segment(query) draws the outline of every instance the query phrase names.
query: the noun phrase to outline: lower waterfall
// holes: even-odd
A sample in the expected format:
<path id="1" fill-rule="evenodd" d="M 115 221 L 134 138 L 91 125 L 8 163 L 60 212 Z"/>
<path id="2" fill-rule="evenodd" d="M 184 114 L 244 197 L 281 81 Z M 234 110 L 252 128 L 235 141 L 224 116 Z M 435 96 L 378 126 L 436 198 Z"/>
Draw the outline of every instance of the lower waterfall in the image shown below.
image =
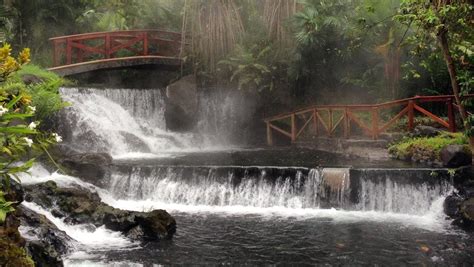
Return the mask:
<path id="1" fill-rule="evenodd" d="M 435 184 L 419 183 L 400 183 L 388 177 L 381 181 L 374 181 L 370 179 L 357 178 L 357 186 L 351 184 L 349 169 L 322 168 L 318 169 L 257 167 L 227 167 L 132 167 L 114 171 L 110 178 L 108 190 L 116 199 L 135 201 L 147 201 L 154 202 L 160 205 L 178 205 L 220 207 L 265 208 L 280 207 L 290 209 L 311 209 L 332 208 L 348 210 L 371 211 L 417 215 L 425 215 L 430 212 L 433 204 L 452 190 L 448 182 L 444 181 Z"/>

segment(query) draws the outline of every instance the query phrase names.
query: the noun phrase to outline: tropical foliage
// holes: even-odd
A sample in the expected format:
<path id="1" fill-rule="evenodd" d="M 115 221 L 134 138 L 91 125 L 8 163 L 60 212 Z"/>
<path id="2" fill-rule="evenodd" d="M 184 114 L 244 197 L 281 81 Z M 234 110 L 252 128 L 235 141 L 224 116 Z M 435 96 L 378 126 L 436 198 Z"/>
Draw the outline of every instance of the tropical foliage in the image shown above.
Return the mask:
<path id="1" fill-rule="evenodd" d="M 3 191 L 9 191 L 11 179 L 21 182 L 18 175 L 23 172 L 27 172 L 34 162 L 34 158 L 44 152 L 47 152 L 47 148 L 51 145 L 61 141 L 61 137 L 55 133 L 41 131 L 38 127 L 41 122 L 35 114 L 37 109 L 32 103 L 32 88 L 28 89 L 25 85 L 18 82 L 11 82 L 10 79 L 21 67 L 29 62 L 29 49 L 24 49 L 16 59 L 11 54 L 11 48 L 7 43 L 0 50 L 0 76 L 2 79 L 0 86 L 0 140 L 1 147 L 0 154 L 0 178 L 1 182 L 0 195 L 0 219 L 5 217 L 1 215 L 12 210 L 12 203 L 3 200 Z M 54 111 L 48 108 L 49 113 Z M 55 98 L 59 99 L 59 95 Z"/>
<path id="2" fill-rule="evenodd" d="M 459 0 L 443 0 L 428 2 L 420 0 L 403 0 L 399 14 L 396 19 L 416 29 L 409 39 L 415 48 L 412 52 L 412 56 L 416 56 L 426 49 L 436 50 L 440 51 L 445 63 L 449 76 L 452 93 L 455 97 L 460 113 L 461 117 L 465 123 L 467 136 L 471 136 L 471 147 L 474 147 L 474 126 L 472 123 L 474 120 L 467 112 L 466 105 L 470 105 L 461 99 L 461 96 L 471 93 L 474 76 L 472 65 L 474 57 L 474 31 L 472 30 L 474 27 L 474 6 L 471 1 Z M 421 62 L 422 66 L 429 67 L 429 62 L 423 59 Z"/>

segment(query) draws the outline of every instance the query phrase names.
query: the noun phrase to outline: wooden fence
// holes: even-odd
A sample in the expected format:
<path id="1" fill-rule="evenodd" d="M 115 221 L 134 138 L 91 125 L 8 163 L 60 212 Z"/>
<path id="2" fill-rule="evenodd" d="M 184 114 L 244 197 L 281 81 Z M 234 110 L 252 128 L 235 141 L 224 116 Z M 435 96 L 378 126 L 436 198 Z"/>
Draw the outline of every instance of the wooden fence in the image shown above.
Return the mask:
<path id="1" fill-rule="evenodd" d="M 407 116 L 407 128 L 410 132 L 414 127 L 415 112 L 418 112 L 444 127 L 451 132 L 456 132 L 455 114 L 459 108 L 454 102 L 454 96 L 450 95 L 443 95 L 441 96 L 418 96 L 379 104 L 363 105 L 321 105 L 313 106 L 286 113 L 271 117 L 265 119 L 267 130 L 267 141 L 268 145 L 273 145 L 273 130 L 289 138 L 294 142 L 308 129 L 312 129 L 312 134 L 317 136 L 324 132 L 329 137 L 335 137 L 337 133 L 342 133 L 343 138 L 349 138 L 352 134 L 353 124 L 361 129 L 363 133 L 373 139 L 377 139 L 381 133 L 385 132 L 399 120 L 404 116 Z M 444 103 L 447 114 L 447 120 L 436 115 L 421 106 L 428 103 Z M 464 98 L 472 98 L 474 95 L 469 95 Z M 385 119 L 380 118 L 383 112 Z M 399 110 L 393 113 L 393 109 Z"/>

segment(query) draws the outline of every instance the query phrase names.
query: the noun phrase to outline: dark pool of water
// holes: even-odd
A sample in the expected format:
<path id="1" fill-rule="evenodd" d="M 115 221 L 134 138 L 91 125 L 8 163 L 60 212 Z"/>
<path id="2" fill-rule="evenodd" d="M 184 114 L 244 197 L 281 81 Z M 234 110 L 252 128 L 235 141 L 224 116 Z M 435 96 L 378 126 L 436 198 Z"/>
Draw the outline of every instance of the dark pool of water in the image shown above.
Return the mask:
<path id="1" fill-rule="evenodd" d="M 201 166 L 206 165 L 219 166 L 223 165 L 227 166 L 231 165 L 240 166 L 293 166 L 314 168 L 319 166 L 330 167 L 361 167 L 368 168 L 372 167 L 383 168 L 415 168 L 424 167 L 424 165 L 391 159 L 375 160 L 371 161 L 365 158 L 351 157 L 341 154 L 309 149 L 297 148 L 287 147 L 289 148 L 273 148 L 225 151 L 182 153 L 177 153 L 169 157 L 159 158 L 147 158 L 127 159 L 115 160 L 116 164 L 123 165 L 155 165 L 178 166 Z"/>
<path id="2" fill-rule="evenodd" d="M 283 264 L 312 265 L 316 264 L 339 265 L 369 265 L 394 266 L 417 265 L 427 266 L 440 265 L 472 266 L 474 262 L 474 237 L 468 234 L 435 232 L 414 227 L 407 227 L 400 223 L 382 222 L 346 222 L 336 221 L 330 218 L 316 218 L 308 219 L 265 217 L 254 215 L 183 214 L 173 214 L 179 223 L 178 231 L 173 240 L 146 244 L 140 249 L 121 251 L 100 252 L 95 255 L 103 263 L 118 262 L 139 263 L 149 267 L 155 264 L 209 264 L 240 265 Z"/>

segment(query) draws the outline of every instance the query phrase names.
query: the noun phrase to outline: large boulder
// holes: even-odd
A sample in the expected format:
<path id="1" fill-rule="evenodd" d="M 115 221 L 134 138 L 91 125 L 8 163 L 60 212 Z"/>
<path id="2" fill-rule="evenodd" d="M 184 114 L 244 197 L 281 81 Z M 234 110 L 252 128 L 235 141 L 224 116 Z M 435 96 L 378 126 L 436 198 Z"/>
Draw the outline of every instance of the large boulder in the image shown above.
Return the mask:
<path id="1" fill-rule="evenodd" d="M 453 168 L 470 165 L 472 164 L 472 154 L 470 150 L 467 146 L 461 145 L 448 145 L 443 148 L 440 153 L 440 157 L 442 162 L 445 167 Z"/>
<path id="2" fill-rule="evenodd" d="M 197 83 L 195 77 L 192 75 L 188 75 L 169 85 L 166 89 L 166 108 L 165 113 L 166 125 L 170 130 L 179 131 L 183 131 L 191 129 L 194 125 L 196 120 L 196 116 L 198 109 L 198 100 Z"/>
<path id="3" fill-rule="evenodd" d="M 114 208 L 102 202 L 98 194 L 87 189 L 77 186 L 73 188 L 60 188 L 52 180 L 45 183 L 25 186 L 25 199 L 29 201 L 34 200 L 36 203 L 44 208 L 52 209 L 51 212 L 54 216 L 63 218 L 66 223 L 75 224 L 91 224 L 97 227 L 102 226 L 115 231 L 119 231 L 131 238 L 135 238 L 141 240 L 152 240 L 171 239 L 176 230 L 176 223 L 173 217 L 164 210 L 155 210 L 148 212 L 139 212 L 123 210 Z"/>

